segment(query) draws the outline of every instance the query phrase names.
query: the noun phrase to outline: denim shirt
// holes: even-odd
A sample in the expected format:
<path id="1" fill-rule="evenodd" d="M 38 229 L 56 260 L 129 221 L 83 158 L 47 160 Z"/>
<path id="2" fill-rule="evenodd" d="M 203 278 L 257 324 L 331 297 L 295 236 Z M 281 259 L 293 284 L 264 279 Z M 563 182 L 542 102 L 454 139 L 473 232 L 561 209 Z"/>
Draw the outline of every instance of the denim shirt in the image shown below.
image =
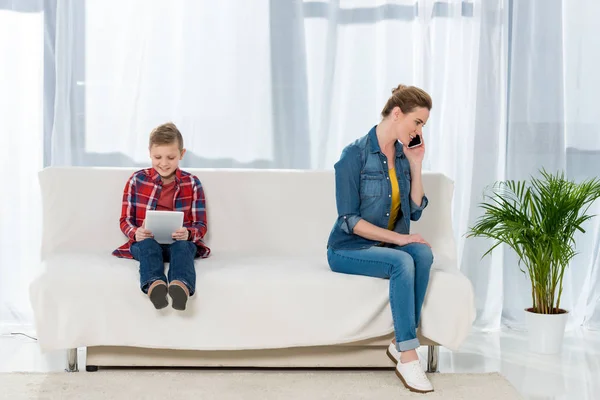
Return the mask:
<path id="1" fill-rule="evenodd" d="M 363 219 L 381 228 L 387 229 L 391 210 L 392 194 L 387 157 L 382 152 L 377 139 L 375 125 L 368 134 L 347 146 L 343 151 L 340 160 L 334 165 L 335 171 L 336 198 L 338 217 L 329 236 L 328 247 L 335 249 L 363 249 L 379 244 L 379 242 L 367 239 L 353 233 L 354 228 L 358 221 Z M 409 162 L 404 154 L 401 143 L 396 142 L 396 148 L 395 167 L 400 191 L 401 206 L 398 218 L 393 231 L 403 234 L 408 234 L 411 220 L 416 221 L 421 217 L 422 211 L 428 204 L 428 200 L 424 195 L 420 206 L 415 204 L 410 197 L 410 191 L 411 179 Z"/>

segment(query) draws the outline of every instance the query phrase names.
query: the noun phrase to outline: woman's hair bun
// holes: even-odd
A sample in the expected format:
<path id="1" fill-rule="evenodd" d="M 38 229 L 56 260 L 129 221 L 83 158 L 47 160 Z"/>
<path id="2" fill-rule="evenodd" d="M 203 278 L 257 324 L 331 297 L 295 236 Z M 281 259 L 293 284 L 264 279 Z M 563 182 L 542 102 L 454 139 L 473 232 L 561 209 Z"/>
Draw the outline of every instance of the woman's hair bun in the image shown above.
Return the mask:
<path id="1" fill-rule="evenodd" d="M 399 84 L 396 88 L 392 89 L 392 93 L 393 95 L 398 93 L 402 91 L 407 88 L 407 86 L 402 84 Z"/>

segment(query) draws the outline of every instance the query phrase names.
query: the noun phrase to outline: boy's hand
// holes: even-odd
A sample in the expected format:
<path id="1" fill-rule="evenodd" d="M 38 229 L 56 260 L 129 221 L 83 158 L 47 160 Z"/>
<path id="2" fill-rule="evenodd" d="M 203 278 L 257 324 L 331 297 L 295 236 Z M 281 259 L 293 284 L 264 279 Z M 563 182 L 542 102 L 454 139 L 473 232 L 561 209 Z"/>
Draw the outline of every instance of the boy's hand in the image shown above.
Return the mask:
<path id="1" fill-rule="evenodd" d="M 139 228 L 138 228 L 135 234 L 135 238 L 137 242 L 144 240 L 148 238 L 152 238 L 153 236 L 152 232 L 142 227 L 141 227 Z"/>
<path id="2" fill-rule="evenodd" d="M 190 232 L 185 227 L 179 229 L 172 234 L 172 238 L 177 241 L 177 240 L 184 241 L 188 240 Z"/>

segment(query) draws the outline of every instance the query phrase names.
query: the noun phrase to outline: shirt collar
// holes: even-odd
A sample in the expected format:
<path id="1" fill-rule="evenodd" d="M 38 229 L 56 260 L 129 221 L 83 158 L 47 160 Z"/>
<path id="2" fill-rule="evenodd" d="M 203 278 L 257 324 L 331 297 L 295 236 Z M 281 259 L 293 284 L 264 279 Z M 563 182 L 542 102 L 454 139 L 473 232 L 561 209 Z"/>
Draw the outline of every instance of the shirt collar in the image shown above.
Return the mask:
<path id="1" fill-rule="evenodd" d="M 382 153 L 381 149 L 379 145 L 376 133 L 377 124 L 368 132 L 369 142 L 369 149 L 371 153 Z M 397 140 L 395 144 L 396 152 L 396 157 L 401 157 L 404 153 L 402 144 Z"/>
<path id="2" fill-rule="evenodd" d="M 150 173 L 151 178 L 154 183 L 158 183 L 162 181 L 162 179 L 160 175 L 154 168 L 150 168 L 149 175 Z M 177 168 L 175 172 L 175 182 L 179 185 L 181 180 L 182 174 L 181 169 Z"/>

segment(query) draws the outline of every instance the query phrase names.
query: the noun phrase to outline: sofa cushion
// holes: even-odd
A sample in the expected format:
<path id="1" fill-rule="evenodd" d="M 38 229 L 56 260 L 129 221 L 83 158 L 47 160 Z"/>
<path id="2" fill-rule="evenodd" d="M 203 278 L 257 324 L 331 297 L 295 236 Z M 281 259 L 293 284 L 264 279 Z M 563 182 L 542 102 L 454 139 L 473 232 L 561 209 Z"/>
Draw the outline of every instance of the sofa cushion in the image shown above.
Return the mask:
<path id="1" fill-rule="evenodd" d="M 334 171 L 233 170 L 185 169 L 200 179 L 205 190 L 208 225 L 208 232 L 205 242 L 214 254 L 305 256 L 325 257 L 324 251 L 330 231 L 337 217 L 335 201 Z M 80 252 L 111 252 L 126 240 L 119 227 L 123 189 L 127 180 L 135 170 L 127 168 L 96 168 L 50 167 L 40 173 L 43 204 L 43 230 L 42 259 L 61 253 Z M 456 259 L 451 220 L 452 181 L 440 173 L 423 173 L 423 184 L 430 201 L 420 220 L 410 225 L 412 231 L 422 234 L 438 253 Z M 89 235 L 93 226 L 93 236 Z"/>
<path id="2" fill-rule="evenodd" d="M 87 253 L 56 255 L 47 259 L 44 273 L 31 285 L 31 298 L 35 313 L 40 345 L 44 350 L 103 345 L 199 350 L 263 349 L 348 343 L 389 334 L 393 329 L 388 297 L 388 280 L 334 273 L 328 267 L 325 255 L 289 257 L 273 256 L 241 256 L 216 254 L 207 259 L 196 260 L 197 280 L 196 294 L 188 303 L 188 310 L 181 312 L 168 308 L 157 311 L 139 288 L 138 262 L 130 260 L 119 259 L 107 254 Z M 421 334 L 449 348 L 456 348 L 468 333 L 474 315 L 470 282 L 455 269 L 451 261 L 437 257 L 432 270 L 430 287 L 423 308 Z"/>

